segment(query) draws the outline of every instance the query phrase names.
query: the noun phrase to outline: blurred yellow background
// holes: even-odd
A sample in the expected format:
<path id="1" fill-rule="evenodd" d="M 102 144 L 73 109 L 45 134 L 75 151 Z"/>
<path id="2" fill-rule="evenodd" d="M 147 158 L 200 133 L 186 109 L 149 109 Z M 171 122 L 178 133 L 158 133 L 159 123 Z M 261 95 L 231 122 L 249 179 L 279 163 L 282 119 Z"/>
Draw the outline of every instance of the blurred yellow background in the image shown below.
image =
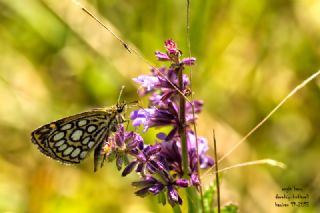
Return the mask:
<path id="1" fill-rule="evenodd" d="M 57 119 L 94 108 L 115 105 L 121 85 L 126 85 L 123 99 L 130 101 L 139 99 L 136 91 L 137 87 L 130 78 L 149 72 L 149 67 L 141 58 L 127 52 L 119 42 L 69 0 L 60 1 L 48 0 L 0 0 L 0 208 L 0 212 L 161 212 L 171 211 L 169 206 L 162 207 L 152 198 L 143 199 L 135 196 L 131 182 L 139 177 L 132 175 L 123 179 L 114 164 L 108 164 L 97 173 L 93 173 L 92 157 L 77 166 L 65 166 L 42 155 L 30 141 L 30 134 L 35 128 Z M 279 103 L 285 95 L 305 78 L 320 69 L 320 0 L 260 0 L 256 1 L 242 0 L 214 0 L 200 1 L 192 0 L 191 5 L 191 54 L 197 58 L 197 66 L 193 67 L 193 87 L 195 98 L 205 100 L 204 111 L 199 120 L 199 134 L 207 137 L 212 151 L 212 128 L 216 131 L 219 157 L 225 153 Z M 320 78 L 317 78 L 293 97 L 244 143 L 221 164 L 220 168 L 247 161 L 269 158 L 283 162 L 288 166 L 285 170 L 265 165 L 239 168 L 228 171 L 222 177 L 222 203 L 236 202 L 242 212 L 320 212 L 320 103 Z M 83 3 L 102 19 L 112 30 L 151 62 L 159 66 L 153 55 L 155 50 L 164 50 L 163 40 L 171 38 L 176 41 L 183 52 L 187 55 L 186 18 L 186 0 L 139 1 L 117 0 L 90 0 Z M 310 207 L 284 208 L 275 207 L 275 196 L 282 193 L 282 187 L 301 187 L 309 196 Z M 145 140 L 153 142 L 153 133 L 148 133 Z M 203 178 L 206 183 L 210 182 L 212 175 L 206 174 Z"/>

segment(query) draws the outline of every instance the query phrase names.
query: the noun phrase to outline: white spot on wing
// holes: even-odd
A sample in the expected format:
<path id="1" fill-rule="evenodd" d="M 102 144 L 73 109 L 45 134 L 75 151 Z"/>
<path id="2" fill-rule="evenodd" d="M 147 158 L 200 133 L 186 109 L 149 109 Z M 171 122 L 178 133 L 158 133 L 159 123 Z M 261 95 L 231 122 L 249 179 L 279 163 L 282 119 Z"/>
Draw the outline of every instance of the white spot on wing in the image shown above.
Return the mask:
<path id="1" fill-rule="evenodd" d="M 89 141 L 90 140 L 90 136 L 87 137 L 82 140 L 82 144 L 86 145 Z"/>
<path id="2" fill-rule="evenodd" d="M 71 123 L 67 123 L 69 124 L 64 124 L 66 125 L 62 126 L 61 130 L 67 130 L 71 128 L 72 126 L 72 124 Z"/>
<path id="3" fill-rule="evenodd" d="M 80 155 L 80 158 L 84 159 L 86 157 L 87 153 L 87 151 L 82 151 Z"/>
<path id="4" fill-rule="evenodd" d="M 59 132 L 53 136 L 53 141 L 57 141 L 63 138 L 65 134 L 64 132 Z"/>
<path id="5" fill-rule="evenodd" d="M 65 144 L 61 145 L 58 149 L 60 151 L 61 151 L 67 148 L 67 144 Z"/>
<path id="6" fill-rule="evenodd" d="M 80 148 L 76 148 L 71 154 L 71 157 L 75 157 L 80 154 L 81 150 Z"/>
<path id="7" fill-rule="evenodd" d="M 61 146 L 65 141 L 64 139 L 62 140 L 61 140 L 55 143 L 54 146 L 57 147 Z"/>
<path id="8" fill-rule="evenodd" d="M 74 141 L 79 141 L 80 140 L 82 135 L 83 135 L 83 131 L 79 129 L 75 130 L 71 135 L 71 139 Z"/>
<path id="9" fill-rule="evenodd" d="M 78 125 L 79 127 L 83 126 L 87 124 L 87 120 L 80 120 L 79 122 L 78 120 Z"/>
<path id="10" fill-rule="evenodd" d="M 50 131 L 50 128 L 45 127 L 41 127 L 43 128 L 39 130 L 40 133 L 44 133 Z"/>
<path id="11" fill-rule="evenodd" d="M 89 127 L 88 125 L 87 132 L 90 133 L 96 130 L 96 126 L 94 125 L 90 125 Z"/>
<path id="12" fill-rule="evenodd" d="M 93 147 L 94 143 L 92 140 L 90 143 L 89 141 L 88 147 L 91 148 Z"/>
<path id="13" fill-rule="evenodd" d="M 63 155 L 68 155 L 72 152 L 74 148 L 72 147 L 68 147 L 65 151 L 64 149 Z"/>

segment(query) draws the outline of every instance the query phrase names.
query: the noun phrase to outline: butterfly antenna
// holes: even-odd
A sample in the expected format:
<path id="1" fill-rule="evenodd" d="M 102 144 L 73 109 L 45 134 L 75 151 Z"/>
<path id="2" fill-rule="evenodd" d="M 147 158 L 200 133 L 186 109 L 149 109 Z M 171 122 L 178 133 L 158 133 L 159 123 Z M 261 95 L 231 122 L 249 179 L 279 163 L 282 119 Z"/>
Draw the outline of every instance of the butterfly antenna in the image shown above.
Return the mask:
<path id="1" fill-rule="evenodd" d="M 139 103 L 139 101 L 137 100 L 129 102 L 126 104 L 131 107 L 129 108 L 133 107 L 140 106 Z"/>
<path id="2" fill-rule="evenodd" d="M 120 103 L 120 100 L 124 89 L 125 87 L 126 86 L 122 85 L 118 98 L 117 105 L 121 104 Z"/>

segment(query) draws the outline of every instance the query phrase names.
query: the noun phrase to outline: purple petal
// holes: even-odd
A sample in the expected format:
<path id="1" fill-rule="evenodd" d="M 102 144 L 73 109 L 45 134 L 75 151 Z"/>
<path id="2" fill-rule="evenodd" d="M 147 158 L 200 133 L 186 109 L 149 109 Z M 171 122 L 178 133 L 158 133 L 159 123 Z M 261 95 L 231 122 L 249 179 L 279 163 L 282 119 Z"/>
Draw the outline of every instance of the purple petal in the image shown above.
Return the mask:
<path id="1" fill-rule="evenodd" d="M 188 58 L 181 59 L 183 60 L 181 62 L 186 65 L 190 65 L 188 66 L 193 65 L 194 65 L 196 60 L 196 58 L 192 57 Z"/>
<path id="2" fill-rule="evenodd" d="M 205 154 L 208 150 L 209 149 L 208 144 L 206 138 L 199 136 L 197 137 L 198 143 L 198 149 L 199 155 Z M 196 149 L 196 138 L 194 132 L 190 131 L 187 132 L 188 147 L 191 149 Z"/>
<path id="3" fill-rule="evenodd" d="M 204 169 L 210 167 L 212 167 L 213 166 L 215 162 L 212 158 L 208 156 L 205 156 L 201 158 L 200 161 L 200 168 Z"/>
<path id="4" fill-rule="evenodd" d="M 178 193 L 177 192 L 174 188 L 175 187 L 170 186 L 166 187 L 168 188 L 168 199 L 171 205 L 174 206 L 176 204 L 180 204 L 180 205 L 182 204 L 182 200 Z"/>
<path id="5" fill-rule="evenodd" d="M 127 167 L 123 170 L 122 175 L 123 176 L 125 176 L 132 172 L 132 171 L 135 167 L 137 165 L 137 161 L 133 161 L 129 163 Z"/>
<path id="6" fill-rule="evenodd" d="M 165 133 L 161 132 L 160 131 L 157 135 L 156 133 L 156 137 L 161 140 L 165 140 L 167 136 Z"/>
<path id="7" fill-rule="evenodd" d="M 148 169 L 149 173 L 153 174 L 157 171 L 159 171 L 159 167 L 158 167 L 157 163 L 156 163 L 153 161 L 149 161 L 146 165 L 147 167 L 147 171 Z"/>
<path id="8" fill-rule="evenodd" d="M 190 182 L 186 179 L 177 179 L 175 182 L 176 185 L 182 187 L 188 187 L 189 183 Z"/>
<path id="9" fill-rule="evenodd" d="M 158 183 L 156 184 L 154 184 L 151 188 L 150 186 L 149 191 L 155 195 L 159 193 L 163 190 L 164 186 L 162 185 L 164 184 Z"/>
<path id="10" fill-rule="evenodd" d="M 154 144 L 156 145 L 151 145 L 146 148 L 145 150 L 145 154 L 146 156 L 150 156 L 155 154 L 159 152 L 160 152 L 161 148 L 160 144 Z"/>
<path id="11" fill-rule="evenodd" d="M 133 120 L 132 125 L 134 126 L 138 126 L 143 125 L 145 127 L 144 130 L 145 131 L 149 128 L 150 124 L 149 123 L 150 120 L 155 113 L 156 110 L 151 108 L 147 108 L 149 109 L 142 109 L 133 111 L 130 116 L 130 119 Z"/>
<path id="12" fill-rule="evenodd" d="M 159 82 L 157 77 L 148 75 L 141 75 L 136 78 L 133 78 L 133 81 L 142 85 L 140 86 L 143 87 L 148 92 L 152 90 L 158 82 Z"/>
<path id="13" fill-rule="evenodd" d="M 195 113 L 200 113 L 202 111 L 203 105 L 203 101 L 201 100 L 196 100 L 193 102 L 194 108 Z M 186 109 L 187 113 L 193 114 L 192 113 L 192 107 L 191 103 L 187 103 L 186 105 Z"/>
<path id="14" fill-rule="evenodd" d="M 155 161 L 157 165 L 157 167 L 160 169 L 158 170 L 164 171 L 168 170 L 168 167 L 166 162 L 164 161 L 163 161 L 157 160 L 159 161 Z"/>
<path id="15" fill-rule="evenodd" d="M 122 147 L 124 143 L 124 141 L 122 135 L 118 134 L 115 134 L 115 140 L 116 144 L 118 147 Z"/>
<path id="16" fill-rule="evenodd" d="M 142 152 L 141 152 L 136 156 L 138 161 L 141 162 L 146 162 L 147 159 L 144 153 Z"/>
<path id="17" fill-rule="evenodd" d="M 137 144 L 139 145 L 137 146 L 139 150 L 143 150 L 144 147 L 144 143 L 145 142 L 141 141 Z"/>
<path id="18" fill-rule="evenodd" d="M 129 143 L 127 142 L 130 141 L 133 137 L 135 133 L 133 132 L 124 132 L 123 137 L 123 141 L 124 139 L 125 143 Z"/>
<path id="19" fill-rule="evenodd" d="M 161 151 L 161 156 L 163 156 L 168 162 L 169 163 L 178 162 L 176 163 L 181 164 L 181 155 L 179 151 L 179 149 L 176 143 L 177 142 L 170 141 L 172 142 L 164 142 L 160 143 L 162 148 Z"/>
<path id="20" fill-rule="evenodd" d="M 135 119 L 132 123 L 132 125 L 136 127 L 142 125 L 144 125 L 146 123 L 145 120 L 146 119 L 138 118 L 140 119 Z"/>
<path id="21" fill-rule="evenodd" d="M 144 187 L 146 188 L 143 188 L 135 192 L 136 195 L 142 197 L 146 197 L 144 196 L 148 195 L 149 191 L 149 187 Z"/>
<path id="22" fill-rule="evenodd" d="M 143 163 L 139 163 L 136 170 L 137 173 L 142 173 L 144 171 L 144 167 L 145 167 Z"/>
<path id="23" fill-rule="evenodd" d="M 178 130 L 178 127 L 174 127 L 169 133 L 166 139 L 164 140 L 168 141 L 172 140 L 176 134 Z"/>
<path id="24" fill-rule="evenodd" d="M 122 156 L 118 156 L 116 160 L 116 165 L 118 170 L 120 171 L 122 167 L 123 161 L 123 160 Z"/>
<path id="25" fill-rule="evenodd" d="M 139 187 L 143 187 L 147 186 L 149 187 L 159 182 L 158 181 L 158 180 L 153 177 L 149 175 L 150 176 L 147 176 L 142 180 L 132 182 L 132 186 Z"/>
<path id="26" fill-rule="evenodd" d="M 191 184 L 195 186 L 199 186 L 200 184 L 200 182 L 197 174 L 196 173 L 192 173 L 191 178 Z"/>
<path id="27" fill-rule="evenodd" d="M 131 154 L 133 156 L 137 156 L 140 152 L 138 149 L 134 148 L 133 150 L 132 148 L 129 152 L 129 154 Z"/>
<path id="28" fill-rule="evenodd" d="M 162 95 L 160 95 L 156 92 L 154 92 L 149 98 L 149 100 L 151 104 L 151 105 L 156 106 L 160 105 L 162 101 L 161 98 L 162 100 Z"/>
<path id="29" fill-rule="evenodd" d="M 130 149 L 139 148 L 139 146 L 141 146 L 140 144 L 142 143 L 143 145 L 143 139 L 140 134 L 136 133 L 135 132 L 132 136 L 132 141 L 127 144 L 127 149 L 132 150 Z"/>
<path id="30" fill-rule="evenodd" d="M 170 60 L 169 56 L 165 53 L 158 51 L 157 52 L 156 50 L 155 55 L 159 61 L 166 61 Z"/>
<path id="31" fill-rule="evenodd" d="M 165 46 L 167 50 L 170 54 L 174 54 L 179 52 L 178 48 L 177 50 L 177 46 L 176 43 L 171 39 L 169 39 L 165 41 Z"/>

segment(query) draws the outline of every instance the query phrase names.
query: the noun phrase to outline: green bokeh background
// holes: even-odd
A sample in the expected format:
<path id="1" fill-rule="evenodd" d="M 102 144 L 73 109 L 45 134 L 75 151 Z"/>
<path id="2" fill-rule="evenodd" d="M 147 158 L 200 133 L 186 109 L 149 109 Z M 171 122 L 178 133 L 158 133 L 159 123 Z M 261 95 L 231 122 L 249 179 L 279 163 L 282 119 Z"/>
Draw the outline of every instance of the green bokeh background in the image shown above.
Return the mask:
<path id="1" fill-rule="evenodd" d="M 136 92 L 137 87 L 130 78 L 148 72 L 149 66 L 141 58 L 127 52 L 118 41 L 70 1 L 38 0 L 0 0 L 0 212 L 168 212 L 171 208 L 159 206 L 154 198 L 142 199 L 134 196 L 130 183 L 138 178 L 135 174 L 123 179 L 113 164 L 108 164 L 96 174 L 92 172 L 92 158 L 77 166 L 65 166 L 42 155 L 30 141 L 30 132 L 37 127 L 56 119 L 94 108 L 112 105 L 116 102 L 121 85 L 125 85 L 124 99 L 128 101 L 140 99 Z M 215 129 L 218 142 L 218 152 L 221 157 L 262 119 L 297 85 L 310 75 L 320 69 L 320 2 L 316 0 L 233 0 L 192 0 L 191 5 L 190 32 L 192 55 L 197 58 L 197 64 L 192 70 L 193 90 L 196 98 L 204 100 L 204 112 L 199 118 L 198 133 L 208 138 L 212 155 L 212 130 Z M 313 81 L 295 95 L 243 144 L 225 160 L 221 163 L 220 168 L 243 162 L 267 158 L 280 161 L 288 165 L 285 170 L 265 165 L 237 168 L 224 173 L 222 181 L 222 203 L 233 202 L 238 204 L 242 212 L 320 212 L 320 78 Z M 186 2 L 181 0 L 136 1 L 130 0 L 92 0 L 83 3 L 102 19 L 112 30 L 153 64 L 160 65 L 154 58 L 154 50 L 164 50 L 163 40 L 173 38 L 187 56 L 186 17 Z M 308 193 L 309 208 L 275 208 L 275 202 L 286 202 L 275 198 L 276 194 L 283 194 L 282 187 L 301 187 L 304 194 Z M 212 180 L 212 174 L 203 174 L 204 186 Z M 152 142 L 154 131 L 143 135 L 147 141 Z"/>

